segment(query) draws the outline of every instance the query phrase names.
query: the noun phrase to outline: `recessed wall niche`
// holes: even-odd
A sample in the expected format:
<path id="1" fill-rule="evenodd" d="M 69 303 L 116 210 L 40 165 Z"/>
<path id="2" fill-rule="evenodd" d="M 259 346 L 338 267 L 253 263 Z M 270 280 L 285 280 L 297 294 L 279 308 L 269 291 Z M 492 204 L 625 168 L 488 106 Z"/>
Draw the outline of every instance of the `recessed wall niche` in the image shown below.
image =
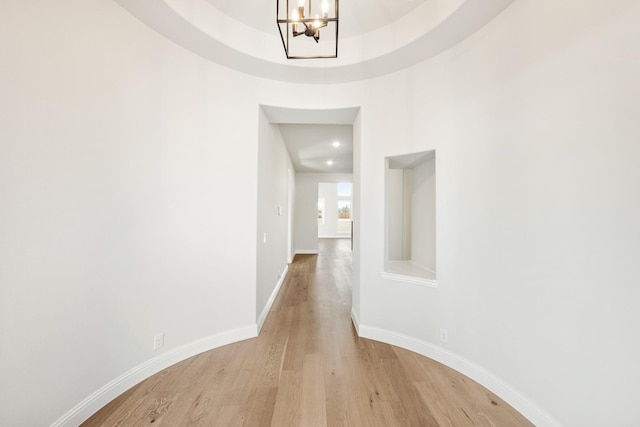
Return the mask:
<path id="1" fill-rule="evenodd" d="M 383 277 L 431 286 L 437 286 L 436 275 L 436 155 L 435 150 L 389 157 L 385 159 L 386 172 L 385 177 L 385 261 Z"/>

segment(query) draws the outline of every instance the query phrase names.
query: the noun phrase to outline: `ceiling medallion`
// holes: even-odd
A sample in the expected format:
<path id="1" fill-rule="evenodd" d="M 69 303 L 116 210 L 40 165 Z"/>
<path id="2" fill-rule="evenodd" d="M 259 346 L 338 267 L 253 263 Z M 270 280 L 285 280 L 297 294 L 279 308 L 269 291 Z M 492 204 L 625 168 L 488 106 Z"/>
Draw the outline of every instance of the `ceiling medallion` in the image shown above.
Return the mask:
<path id="1" fill-rule="evenodd" d="M 277 23 L 287 59 L 337 58 L 338 52 L 338 26 L 339 0 L 317 0 L 318 6 L 312 5 L 312 0 L 277 0 Z M 295 7 L 290 8 L 290 3 L 296 3 Z"/>

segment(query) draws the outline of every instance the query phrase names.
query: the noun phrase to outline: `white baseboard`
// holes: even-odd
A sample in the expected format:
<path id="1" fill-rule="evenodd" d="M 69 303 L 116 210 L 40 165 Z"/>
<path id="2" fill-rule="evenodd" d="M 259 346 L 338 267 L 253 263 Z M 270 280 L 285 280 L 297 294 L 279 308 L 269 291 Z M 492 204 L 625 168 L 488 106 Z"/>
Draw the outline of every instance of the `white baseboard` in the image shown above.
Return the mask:
<path id="1" fill-rule="evenodd" d="M 480 366 L 446 349 L 415 338 L 394 332 L 374 327 L 359 324 L 357 317 L 353 318 L 355 314 L 352 310 L 352 320 L 358 323 L 357 330 L 361 337 L 383 342 L 410 350 L 439 362 L 463 374 L 477 382 L 498 396 L 518 411 L 531 422 L 538 427 L 561 427 L 560 423 L 544 410 L 540 408 L 504 382 Z"/>
<path id="2" fill-rule="evenodd" d="M 166 352 L 134 368 L 111 381 L 89 396 L 53 423 L 50 427 L 76 427 L 115 398 L 133 386 L 153 375 L 179 362 L 206 351 L 236 342 L 257 337 L 257 325 L 250 325 L 245 327 L 215 334 L 186 344 Z"/>
<path id="3" fill-rule="evenodd" d="M 307 254 L 316 255 L 320 252 L 317 250 L 297 250 L 296 249 L 295 254 Z"/>
<path id="4" fill-rule="evenodd" d="M 289 266 L 287 265 L 284 270 L 281 274 L 278 282 L 275 287 L 275 288 L 265 306 L 262 311 L 260 316 L 257 322 L 257 330 L 258 334 L 259 334 L 266 319 L 278 293 L 283 284 L 288 273 Z"/>
<path id="5" fill-rule="evenodd" d="M 360 332 L 359 319 L 357 314 L 352 307 L 351 314 L 352 323 L 353 323 L 355 329 L 359 336 L 360 336 Z"/>

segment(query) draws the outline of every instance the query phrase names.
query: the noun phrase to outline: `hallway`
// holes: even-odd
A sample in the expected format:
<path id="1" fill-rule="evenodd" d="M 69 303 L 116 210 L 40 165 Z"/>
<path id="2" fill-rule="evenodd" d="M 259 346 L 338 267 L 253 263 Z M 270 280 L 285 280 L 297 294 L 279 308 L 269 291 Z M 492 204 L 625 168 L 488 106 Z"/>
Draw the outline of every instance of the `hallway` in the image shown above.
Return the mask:
<path id="1" fill-rule="evenodd" d="M 91 417 L 83 426 L 141 425 L 188 426 L 508 426 L 531 426 L 529 422 L 496 396 L 471 380 L 433 361 L 406 350 L 370 340 L 358 338 L 350 320 L 351 300 L 351 252 L 349 239 L 320 239 L 320 255 L 297 255 L 290 267 L 288 275 L 258 338 L 236 343 L 197 355 L 149 378 L 123 394 Z"/>

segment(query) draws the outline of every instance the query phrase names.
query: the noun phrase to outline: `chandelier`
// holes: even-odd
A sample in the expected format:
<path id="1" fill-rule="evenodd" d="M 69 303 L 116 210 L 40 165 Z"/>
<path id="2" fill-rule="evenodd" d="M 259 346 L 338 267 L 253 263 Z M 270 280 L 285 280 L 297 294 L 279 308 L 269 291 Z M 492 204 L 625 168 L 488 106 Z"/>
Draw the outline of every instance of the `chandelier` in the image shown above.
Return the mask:
<path id="1" fill-rule="evenodd" d="M 338 50 L 338 0 L 317 0 L 318 5 L 312 4 L 312 0 L 277 0 L 277 23 L 287 59 L 337 58 Z M 290 7 L 290 3 L 295 3 L 295 7 Z"/>

